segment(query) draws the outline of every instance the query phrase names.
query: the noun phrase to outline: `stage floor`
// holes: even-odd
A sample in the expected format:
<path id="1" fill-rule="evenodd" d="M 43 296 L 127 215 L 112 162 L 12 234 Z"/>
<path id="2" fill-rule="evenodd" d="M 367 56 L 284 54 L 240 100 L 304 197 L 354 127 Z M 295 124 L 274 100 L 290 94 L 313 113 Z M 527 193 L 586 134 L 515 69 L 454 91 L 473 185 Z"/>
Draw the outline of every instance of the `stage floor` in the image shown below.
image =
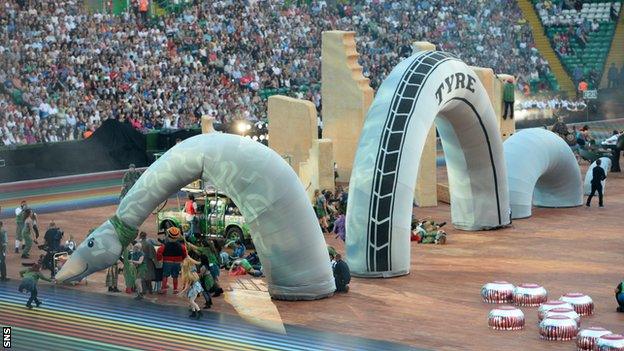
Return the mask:
<path id="1" fill-rule="evenodd" d="M 319 331 L 393 342 L 427 349 L 446 350 L 475 350 L 494 349 L 517 350 L 569 350 L 575 347 L 570 342 L 562 343 L 541 341 L 538 336 L 536 308 L 523 308 L 527 324 L 525 330 L 514 332 L 492 331 L 487 328 L 487 314 L 494 306 L 481 303 L 479 292 L 484 283 L 495 280 L 506 280 L 516 284 L 532 282 L 544 285 L 551 298 L 556 299 L 568 292 L 582 292 L 592 296 L 596 306 L 596 315 L 582 319 L 582 327 L 601 326 L 618 333 L 624 332 L 624 314 L 617 313 L 613 290 L 624 277 L 622 272 L 624 245 L 622 238 L 624 203 L 624 176 L 609 174 L 606 189 L 605 208 L 591 207 L 560 209 L 535 209 L 531 218 L 514 221 L 512 226 L 503 230 L 484 232 L 461 232 L 447 225 L 448 244 L 444 246 L 412 244 L 412 269 L 410 275 L 391 279 L 353 279 L 350 292 L 319 301 L 305 302 L 270 301 L 262 280 L 222 278 L 226 293 L 224 298 L 217 298 L 210 314 L 217 318 L 206 324 L 212 326 L 227 315 L 235 315 L 254 327 L 248 330 L 253 334 L 257 328 L 290 334 L 291 325 Z M 92 292 L 94 302 L 105 300 L 109 309 L 114 310 L 117 303 L 121 312 L 140 316 L 145 303 L 126 299 L 105 297 L 104 274 L 98 273 L 89 278 L 88 285 L 44 290 L 44 298 L 51 302 L 71 297 L 75 290 Z M 81 240 L 89 228 L 95 227 L 114 213 L 114 206 L 41 215 L 42 226 L 52 219 L 68 233 Z M 450 207 L 444 203 L 435 208 L 415 209 L 419 217 L 429 216 L 438 221 L 450 221 Z M 163 305 L 185 305 L 185 300 L 171 296 L 148 296 L 148 301 Z M 20 259 L 9 253 L 10 276 L 15 277 Z M 150 217 L 142 229 L 153 235 L 156 227 L 155 220 Z M 12 241 L 15 221 L 4 220 Z M 342 252 L 345 246 L 328 236 L 327 241 Z M 177 320 L 188 322 L 180 312 Z M 5 321 L 0 312 L 0 322 Z"/>

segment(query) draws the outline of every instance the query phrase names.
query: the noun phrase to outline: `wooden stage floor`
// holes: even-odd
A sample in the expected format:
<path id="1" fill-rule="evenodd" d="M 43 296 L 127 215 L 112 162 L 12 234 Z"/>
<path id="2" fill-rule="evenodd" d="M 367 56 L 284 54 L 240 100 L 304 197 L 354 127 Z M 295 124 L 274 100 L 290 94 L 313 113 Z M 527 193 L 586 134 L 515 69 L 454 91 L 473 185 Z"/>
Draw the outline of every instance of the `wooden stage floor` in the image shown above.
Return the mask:
<path id="1" fill-rule="evenodd" d="M 225 297 L 216 299 L 213 311 L 238 315 L 261 326 L 268 319 L 267 327 L 279 330 L 281 323 L 362 337 L 391 341 L 422 348 L 441 350 L 479 350 L 494 349 L 517 350 L 569 350 L 574 348 L 571 342 L 563 343 L 541 341 L 538 336 L 536 308 L 524 308 L 527 324 L 524 330 L 516 332 L 491 331 L 487 326 L 487 315 L 492 306 L 481 302 L 479 290 L 484 283 L 495 280 L 506 280 L 516 284 L 534 282 L 545 286 L 551 298 L 557 299 L 566 292 L 582 292 L 592 296 L 596 306 L 595 316 L 582 318 L 582 327 L 601 326 L 619 333 L 624 332 L 624 314 L 617 313 L 613 289 L 624 276 L 621 268 L 623 264 L 624 176 L 610 174 L 606 188 L 605 208 L 591 207 L 560 209 L 534 209 L 532 218 L 514 221 L 510 228 L 486 232 L 461 232 L 447 225 L 448 244 L 444 246 L 412 244 L 412 271 L 408 276 L 390 279 L 353 279 L 350 292 L 319 301 L 307 302 L 285 302 L 269 300 L 261 280 L 240 281 L 224 278 L 223 284 L 228 292 Z M 114 206 L 41 215 L 42 226 L 52 219 L 68 233 L 81 240 L 89 228 L 97 226 L 114 212 Z M 415 209 L 419 217 L 429 216 L 437 220 L 450 222 L 450 207 L 444 203 L 435 208 Z M 80 285 L 70 289 L 104 292 L 104 275 L 99 273 L 90 277 L 88 286 Z M 185 304 L 180 298 L 151 296 L 150 301 L 166 304 Z M 15 278 L 19 263 L 17 255 L 9 254 L 9 274 Z M 142 228 L 153 236 L 156 225 L 154 218 L 150 218 Z M 14 220 L 4 220 L 13 242 Z M 343 245 L 328 237 L 328 242 L 343 251 Z"/>

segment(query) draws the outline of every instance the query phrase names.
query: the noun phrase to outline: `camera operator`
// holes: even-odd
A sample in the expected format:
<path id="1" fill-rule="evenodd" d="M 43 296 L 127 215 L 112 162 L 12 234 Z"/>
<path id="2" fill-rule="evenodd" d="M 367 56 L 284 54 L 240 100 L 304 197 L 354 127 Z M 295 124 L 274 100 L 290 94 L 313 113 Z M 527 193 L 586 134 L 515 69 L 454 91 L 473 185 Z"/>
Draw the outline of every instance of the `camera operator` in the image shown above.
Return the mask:
<path id="1" fill-rule="evenodd" d="M 54 255 L 60 251 L 61 245 L 61 240 L 63 236 L 63 232 L 56 226 L 55 222 L 50 222 L 49 228 L 46 232 L 44 236 L 45 243 L 43 248 L 46 252 L 45 258 L 43 263 L 45 268 L 50 269 L 51 273 L 51 277 L 54 278 L 55 273 L 54 264 Z"/>

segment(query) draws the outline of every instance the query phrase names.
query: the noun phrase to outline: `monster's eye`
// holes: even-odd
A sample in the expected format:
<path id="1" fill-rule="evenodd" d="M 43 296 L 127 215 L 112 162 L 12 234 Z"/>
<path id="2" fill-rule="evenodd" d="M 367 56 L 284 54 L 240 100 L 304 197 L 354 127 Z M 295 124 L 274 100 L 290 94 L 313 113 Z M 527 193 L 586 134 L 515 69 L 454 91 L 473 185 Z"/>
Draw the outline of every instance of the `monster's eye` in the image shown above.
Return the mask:
<path id="1" fill-rule="evenodd" d="M 92 248 L 94 246 L 94 242 L 93 239 L 90 239 L 87 244 L 88 246 L 88 247 Z"/>

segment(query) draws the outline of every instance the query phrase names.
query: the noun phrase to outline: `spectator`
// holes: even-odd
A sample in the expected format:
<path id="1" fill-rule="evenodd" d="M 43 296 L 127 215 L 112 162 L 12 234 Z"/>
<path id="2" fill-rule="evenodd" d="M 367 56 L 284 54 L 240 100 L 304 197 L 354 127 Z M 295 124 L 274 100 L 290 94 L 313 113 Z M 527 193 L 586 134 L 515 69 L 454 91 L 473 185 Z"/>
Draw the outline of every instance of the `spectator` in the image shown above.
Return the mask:
<path id="1" fill-rule="evenodd" d="M 266 117 L 266 104 L 263 98 L 268 90 L 280 88 L 292 95 L 311 100 L 320 108 L 320 38 L 323 30 L 354 30 L 358 33 L 357 44 L 364 75 L 370 78 L 372 87 L 376 89 L 394 66 L 407 55 L 413 38 L 426 38 L 472 65 L 486 65 L 497 71 L 513 71 L 524 77 L 535 71 L 542 80 L 551 69 L 535 48 L 530 27 L 522 17 L 516 2 L 490 1 L 433 0 L 414 4 L 405 0 L 390 2 L 355 2 L 351 5 L 329 5 L 316 1 L 304 4 L 285 5 L 279 2 L 246 2 L 239 0 L 223 2 L 193 2 L 178 14 L 170 13 L 148 22 L 149 0 L 132 1 L 132 12 L 121 16 L 100 13 L 92 14 L 71 0 L 32 2 L 27 11 L 14 0 L 7 0 L 0 16 L 0 22 L 11 24 L 0 27 L 4 45 L 0 49 L 0 80 L 3 92 L 0 96 L 0 126 L 3 144 L 14 145 L 88 138 L 107 119 L 126 121 L 139 130 L 194 127 L 203 113 L 213 115 L 220 123 L 240 119 L 258 120 Z"/>
<path id="2" fill-rule="evenodd" d="M 618 87 L 619 79 L 619 73 L 617 68 L 615 65 L 615 63 L 611 63 L 611 65 L 608 71 L 608 87 L 609 89 L 616 88 Z"/>
<path id="3" fill-rule="evenodd" d="M 584 96 L 584 92 L 588 90 L 589 85 L 588 84 L 585 80 L 581 80 L 578 85 L 578 97 L 582 98 Z"/>

